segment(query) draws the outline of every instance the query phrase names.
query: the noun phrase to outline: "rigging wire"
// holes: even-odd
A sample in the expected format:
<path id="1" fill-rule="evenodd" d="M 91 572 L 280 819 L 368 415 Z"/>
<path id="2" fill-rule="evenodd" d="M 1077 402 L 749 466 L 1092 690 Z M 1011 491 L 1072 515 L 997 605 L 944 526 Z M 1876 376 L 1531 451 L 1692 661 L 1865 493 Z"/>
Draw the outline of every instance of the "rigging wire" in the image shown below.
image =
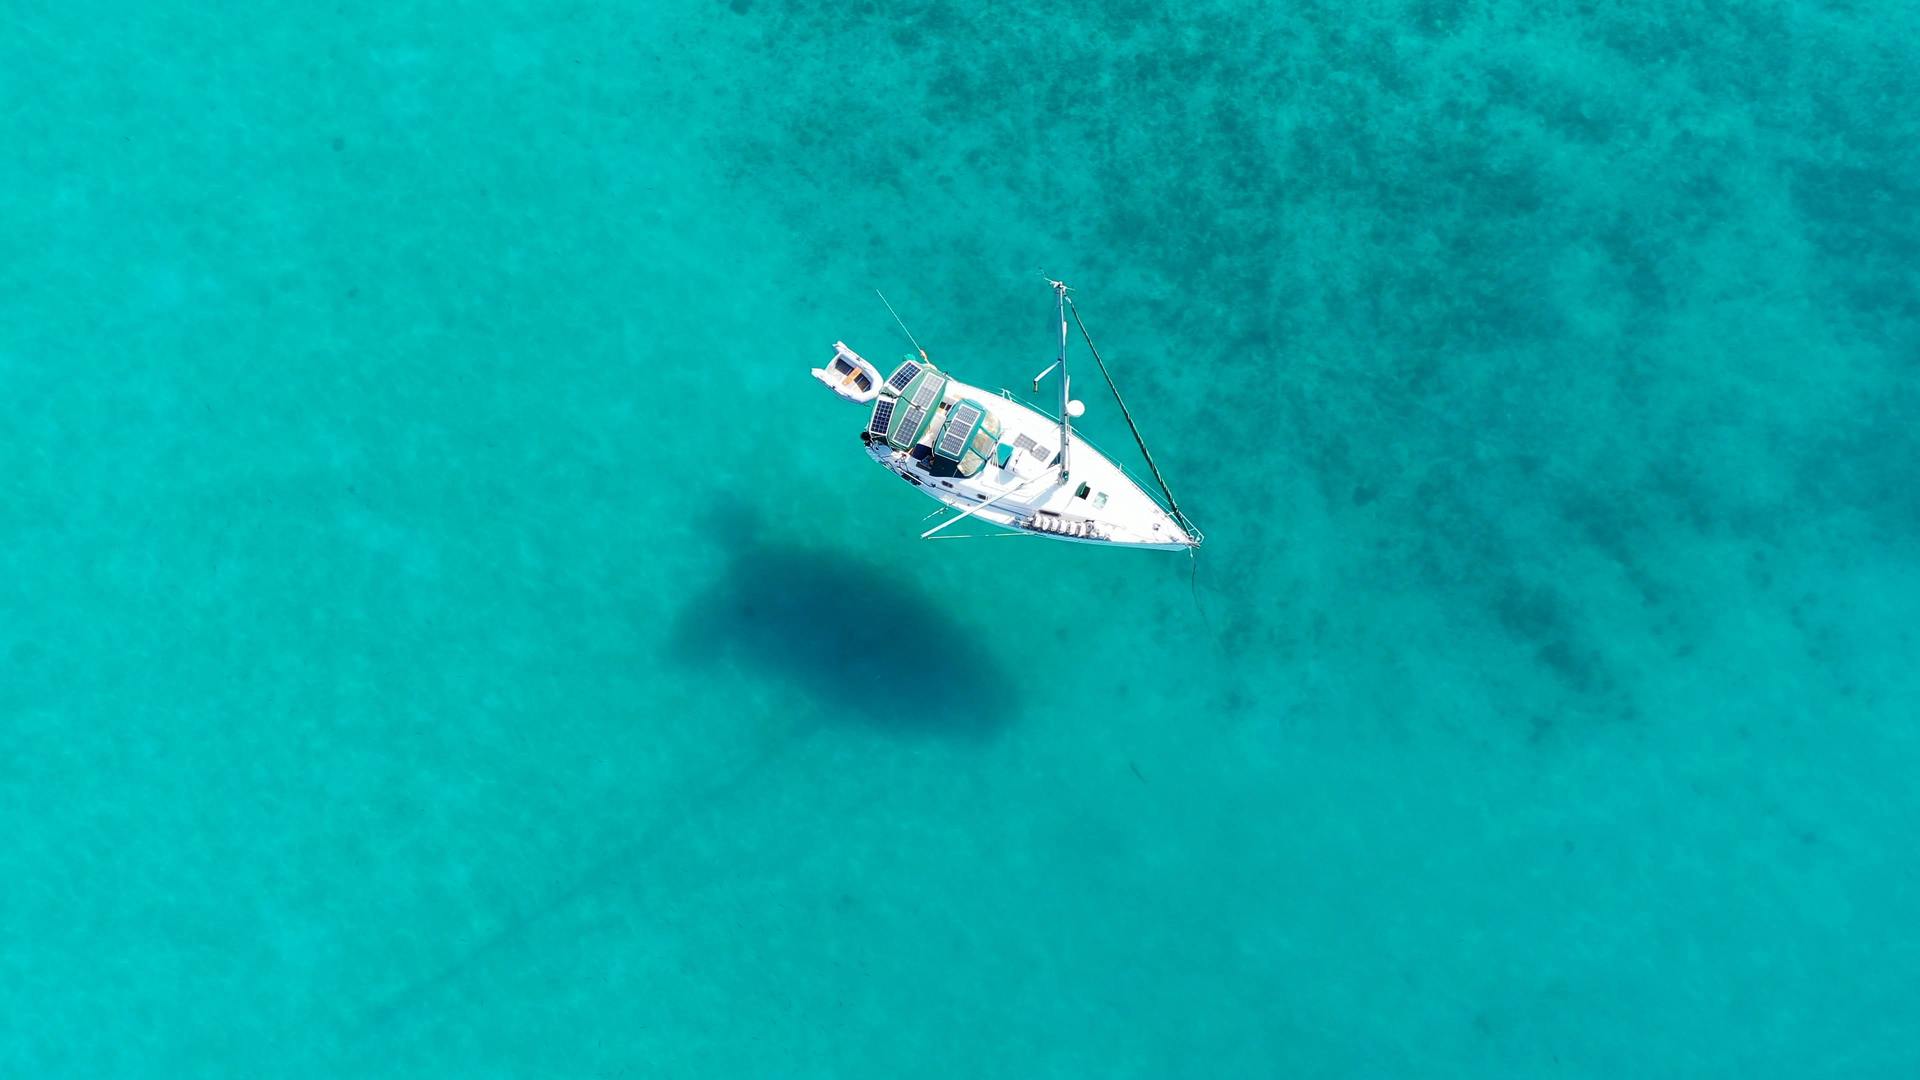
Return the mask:
<path id="1" fill-rule="evenodd" d="M 1072 311 L 1074 318 L 1120 409 L 1152 474 L 1166 497 L 1171 511 L 1177 523 L 1198 541 L 1199 537 L 1198 530 L 1180 509 L 1169 486 L 1158 469 L 1117 387 L 1078 313 L 1077 307 L 1071 298 L 1065 298 L 1066 305 Z"/>
<path id="2" fill-rule="evenodd" d="M 1002 532 L 982 534 L 948 534 L 925 537 L 930 542 L 954 539 L 1008 538 L 1031 538 L 1042 537 L 1046 534 L 1034 532 Z"/>
<path id="3" fill-rule="evenodd" d="M 1062 292 L 1062 296 L 1105 380 L 1153 476 L 1166 497 L 1168 506 L 1175 521 L 1197 541 L 1201 538 L 1199 531 L 1179 507 L 1176 499 L 1156 464 L 1117 386 L 1091 338 L 1073 300 Z M 1190 591 L 1196 610 L 1211 637 L 1212 628 L 1197 587 L 1197 544 L 1188 548 L 1190 560 Z"/>

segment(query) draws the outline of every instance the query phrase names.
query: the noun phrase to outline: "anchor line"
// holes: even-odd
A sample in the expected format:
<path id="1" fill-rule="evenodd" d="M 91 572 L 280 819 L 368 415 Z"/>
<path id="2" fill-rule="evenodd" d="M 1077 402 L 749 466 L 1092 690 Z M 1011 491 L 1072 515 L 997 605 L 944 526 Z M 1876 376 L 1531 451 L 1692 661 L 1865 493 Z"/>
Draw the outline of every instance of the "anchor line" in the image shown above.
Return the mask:
<path id="1" fill-rule="evenodd" d="M 879 297 L 918 353 L 922 361 L 926 363 L 931 363 L 924 348 L 920 347 L 913 336 L 885 296 L 876 287 L 875 292 Z"/>
<path id="2" fill-rule="evenodd" d="M 1197 589 L 1197 550 L 1189 547 L 1188 552 L 1190 559 L 1190 591 L 1195 608 L 1208 632 L 1209 636 L 1214 636 L 1211 624 Z"/>
<path id="3" fill-rule="evenodd" d="M 1066 303 L 1108 385 L 1151 472 L 1166 497 L 1175 520 L 1197 540 L 1199 536 L 1198 530 L 1178 506 L 1171 489 L 1158 469 L 1145 442 L 1124 401 L 1079 315 L 1077 307 L 1069 296 Z"/>

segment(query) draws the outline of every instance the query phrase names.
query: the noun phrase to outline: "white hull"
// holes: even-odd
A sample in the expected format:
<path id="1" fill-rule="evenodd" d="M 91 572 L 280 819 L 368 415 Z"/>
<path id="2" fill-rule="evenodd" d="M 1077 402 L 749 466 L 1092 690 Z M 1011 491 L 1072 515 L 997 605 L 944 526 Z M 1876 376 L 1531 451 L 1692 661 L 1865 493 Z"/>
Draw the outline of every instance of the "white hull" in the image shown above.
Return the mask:
<path id="1" fill-rule="evenodd" d="M 937 501 L 969 517 L 953 527 L 963 531 L 976 521 L 1027 533 L 1094 545 L 1177 550 L 1193 547 L 1197 541 L 1157 502 L 1105 455 L 1076 435 L 1067 449 L 1068 471 L 1063 479 L 1057 460 L 1060 432 L 1058 421 L 1006 395 L 951 381 L 945 396 L 977 399 L 988 404 L 1003 426 L 1002 440 L 1010 443 L 1023 435 L 1049 452 L 1049 460 L 1041 461 L 1023 450 L 1005 464 L 990 463 L 973 477 L 933 475 L 924 459 L 875 439 L 865 447 L 869 456 Z"/>

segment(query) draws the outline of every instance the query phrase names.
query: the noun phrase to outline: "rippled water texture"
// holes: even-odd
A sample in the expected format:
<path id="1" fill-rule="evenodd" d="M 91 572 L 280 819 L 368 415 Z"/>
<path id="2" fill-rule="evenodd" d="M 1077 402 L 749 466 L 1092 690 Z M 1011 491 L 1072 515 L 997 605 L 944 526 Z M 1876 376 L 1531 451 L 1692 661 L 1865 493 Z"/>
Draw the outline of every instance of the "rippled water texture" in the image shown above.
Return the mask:
<path id="1" fill-rule="evenodd" d="M 1160 5 L 647 3 L 70 7 L 28 1 L 0 21 L 0 1072 L 17 1075 L 1401 1077 L 1920 1076 L 1920 889 L 1914 872 L 1920 493 L 1920 19 L 1896 4 L 1345 3 Z M 807 378 L 838 338 L 884 363 L 908 347 L 871 291 L 882 287 L 933 358 L 971 381 L 1020 388 L 1053 357 L 1045 273 L 1067 278 L 1166 475 L 1209 538 L 1198 560 L 1030 541 L 918 542 L 928 502 L 863 459 L 859 415 Z M 1118 455 L 1131 439 L 1081 353 L 1086 434 Z"/>

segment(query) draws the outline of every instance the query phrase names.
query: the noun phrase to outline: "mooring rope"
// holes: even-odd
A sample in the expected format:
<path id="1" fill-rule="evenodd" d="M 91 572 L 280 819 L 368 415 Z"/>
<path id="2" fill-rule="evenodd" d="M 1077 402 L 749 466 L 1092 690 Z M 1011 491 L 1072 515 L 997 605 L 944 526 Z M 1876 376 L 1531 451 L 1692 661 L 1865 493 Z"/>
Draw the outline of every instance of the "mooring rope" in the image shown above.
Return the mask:
<path id="1" fill-rule="evenodd" d="M 1108 385 L 1150 470 L 1166 497 L 1171 511 L 1178 524 L 1198 540 L 1198 531 L 1179 508 L 1174 496 L 1155 463 L 1117 387 L 1095 346 L 1078 313 L 1077 306 L 1069 296 L 1066 301 L 1082 334 Z"/>

